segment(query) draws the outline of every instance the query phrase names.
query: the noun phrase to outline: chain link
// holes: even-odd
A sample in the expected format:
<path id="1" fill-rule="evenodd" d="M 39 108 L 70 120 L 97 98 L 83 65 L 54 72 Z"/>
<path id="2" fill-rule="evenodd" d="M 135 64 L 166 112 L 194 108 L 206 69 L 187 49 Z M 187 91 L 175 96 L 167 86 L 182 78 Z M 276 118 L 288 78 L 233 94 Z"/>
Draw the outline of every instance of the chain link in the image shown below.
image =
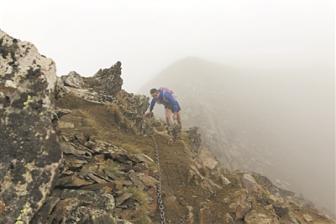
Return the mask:
<path id="1" fill-rule="evenodd" d="M 160 159 L 159 148 L 156 140 L 153 134 L 152 136 L 152 140 L 154 144 L 155 150 L 155 157 L 158 168 L 158 173 L 156 177 L 158 181 L 157 186 L 156 184 L 157 201 L 160 214 L 160 224 L 166 224 L 165 211 L 164 203 L 162 197 L 162 189 L 161 174 Z M 182 216 L 179 221 L 179 224 L 185 224 L 185 218 L 186 217 Z"/>
<path id="2" fill-rule="evenodd" d="M 180 219 L 179 224 L 184 224 L 185 222 L 184 218 L 185 220 L 185 217 L 183 215 Z"/>
<path id="3" fill-rule="evenodd" d="M 160 214 L 160 224 L 166 224 L 165 213 L 165 209 L 164 204 L 162 198 L 161 180 L 161 176 L 160 161 L 159 148 L 155 138 L 153 134 L 152 136 L 152 139 L 154 144 L 155 150 L 155 155 L 156 161 L 158 168 L 158 172 L 157 177 L 158 183 L 156 184 L 157 200 L 158 205 Z"/>

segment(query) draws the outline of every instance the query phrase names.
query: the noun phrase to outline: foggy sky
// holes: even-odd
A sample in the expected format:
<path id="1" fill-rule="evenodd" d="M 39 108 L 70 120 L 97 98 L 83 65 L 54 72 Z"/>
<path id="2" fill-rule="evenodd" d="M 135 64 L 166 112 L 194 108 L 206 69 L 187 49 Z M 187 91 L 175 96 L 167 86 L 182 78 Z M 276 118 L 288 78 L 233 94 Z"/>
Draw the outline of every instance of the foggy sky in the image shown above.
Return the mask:
<path id="1" fill-rule="evenodd" d="M 62 75 L 74 70 L 84 75 L 94 74 L 100 67 L 108 67 L 118 60 L 123 62 L 123 77 L 125 81 L 125 88 L 130 91 L 135 91 L 169 64 L 181 58 L 189 56 L 196 56 L 230 65 L 244 65 L 254 67 L 307 67 L 329 69 L 333 66 L 334 33 L 333 14 L 333 0 L 218 0 L 209 1 L 191 0 L 143 0 L 139 1 L 123 0 L 118 1 L 104 0 L 90 1 L 86 0 L 56 1 L 34 0 L 2 0 L 0 12 L 0 28 L 17 38 L 33 42 L 42 53 L 56 61 L 58 74 Z"/>

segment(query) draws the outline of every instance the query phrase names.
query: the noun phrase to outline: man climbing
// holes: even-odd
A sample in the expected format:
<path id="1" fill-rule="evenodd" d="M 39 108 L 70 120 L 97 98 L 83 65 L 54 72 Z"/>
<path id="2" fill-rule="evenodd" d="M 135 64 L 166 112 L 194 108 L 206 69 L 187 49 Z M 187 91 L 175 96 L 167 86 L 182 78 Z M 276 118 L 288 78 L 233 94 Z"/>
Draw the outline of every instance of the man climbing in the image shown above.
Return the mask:
<path id="1" fill-rule="evenodd" d="M 170 90 L 166 88 L 162 88 L 156 89 L 154 88 L 150 90 L 151 97 L 152 96 L 153 97 L 150 105 L 149 112 L 146 113 L 146 115 L 152 114 L 152 112 L 156 103 L 161 104 L 163 104 L 165 108 L 165 114 L 166 122 L 168 126 L 171 126 L 175 123 L 172 121 L 177 121 L 180 129 L 182 127 L 181 120 L 180 111 L 181 109 L 179 104 L 173 95 L 173 91 Z"/>

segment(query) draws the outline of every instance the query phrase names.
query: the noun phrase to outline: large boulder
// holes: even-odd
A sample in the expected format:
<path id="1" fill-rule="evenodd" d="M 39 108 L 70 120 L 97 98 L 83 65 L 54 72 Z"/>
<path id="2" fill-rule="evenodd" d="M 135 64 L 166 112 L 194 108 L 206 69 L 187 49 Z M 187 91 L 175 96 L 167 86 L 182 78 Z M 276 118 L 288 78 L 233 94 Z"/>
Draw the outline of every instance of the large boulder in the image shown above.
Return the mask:
<path id="1" fill-rule="evenodd" d="M 0 31 L 0 204 L 2 208 L 0 211 L 0 223 L 29 223 L 33 215 L 43 204 L 50 191 L 61 156 L 60 149 L 55 131 L 52 122 L 54 111 L 52 106 L 54 85 L 56 81 L 55 64 L 51 59 L 39 54 L 37 49 L 30 43 L 20 41 L 11 37 L 2 31 Z"/>

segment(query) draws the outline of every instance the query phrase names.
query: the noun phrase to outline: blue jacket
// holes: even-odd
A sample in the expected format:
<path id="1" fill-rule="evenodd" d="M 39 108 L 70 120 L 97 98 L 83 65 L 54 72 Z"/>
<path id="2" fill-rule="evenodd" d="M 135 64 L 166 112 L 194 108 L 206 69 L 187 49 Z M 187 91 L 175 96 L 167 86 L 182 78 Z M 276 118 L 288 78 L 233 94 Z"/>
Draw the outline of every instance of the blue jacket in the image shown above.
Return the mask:
<path id="1" fill-rule="evenodd" d="M 167 92 L 169 91 L 160 90 L 160 93 L 158 98 L 153 98 L 150 105 L 150 111 L 152 111 L 153 110 L 156 103 L 162 104 L 166 107 L 170 108 L 174 113 L 180 111 L 180 107 L 178 102 L 176 100 L 172 94 L 173 93 Z"/>

